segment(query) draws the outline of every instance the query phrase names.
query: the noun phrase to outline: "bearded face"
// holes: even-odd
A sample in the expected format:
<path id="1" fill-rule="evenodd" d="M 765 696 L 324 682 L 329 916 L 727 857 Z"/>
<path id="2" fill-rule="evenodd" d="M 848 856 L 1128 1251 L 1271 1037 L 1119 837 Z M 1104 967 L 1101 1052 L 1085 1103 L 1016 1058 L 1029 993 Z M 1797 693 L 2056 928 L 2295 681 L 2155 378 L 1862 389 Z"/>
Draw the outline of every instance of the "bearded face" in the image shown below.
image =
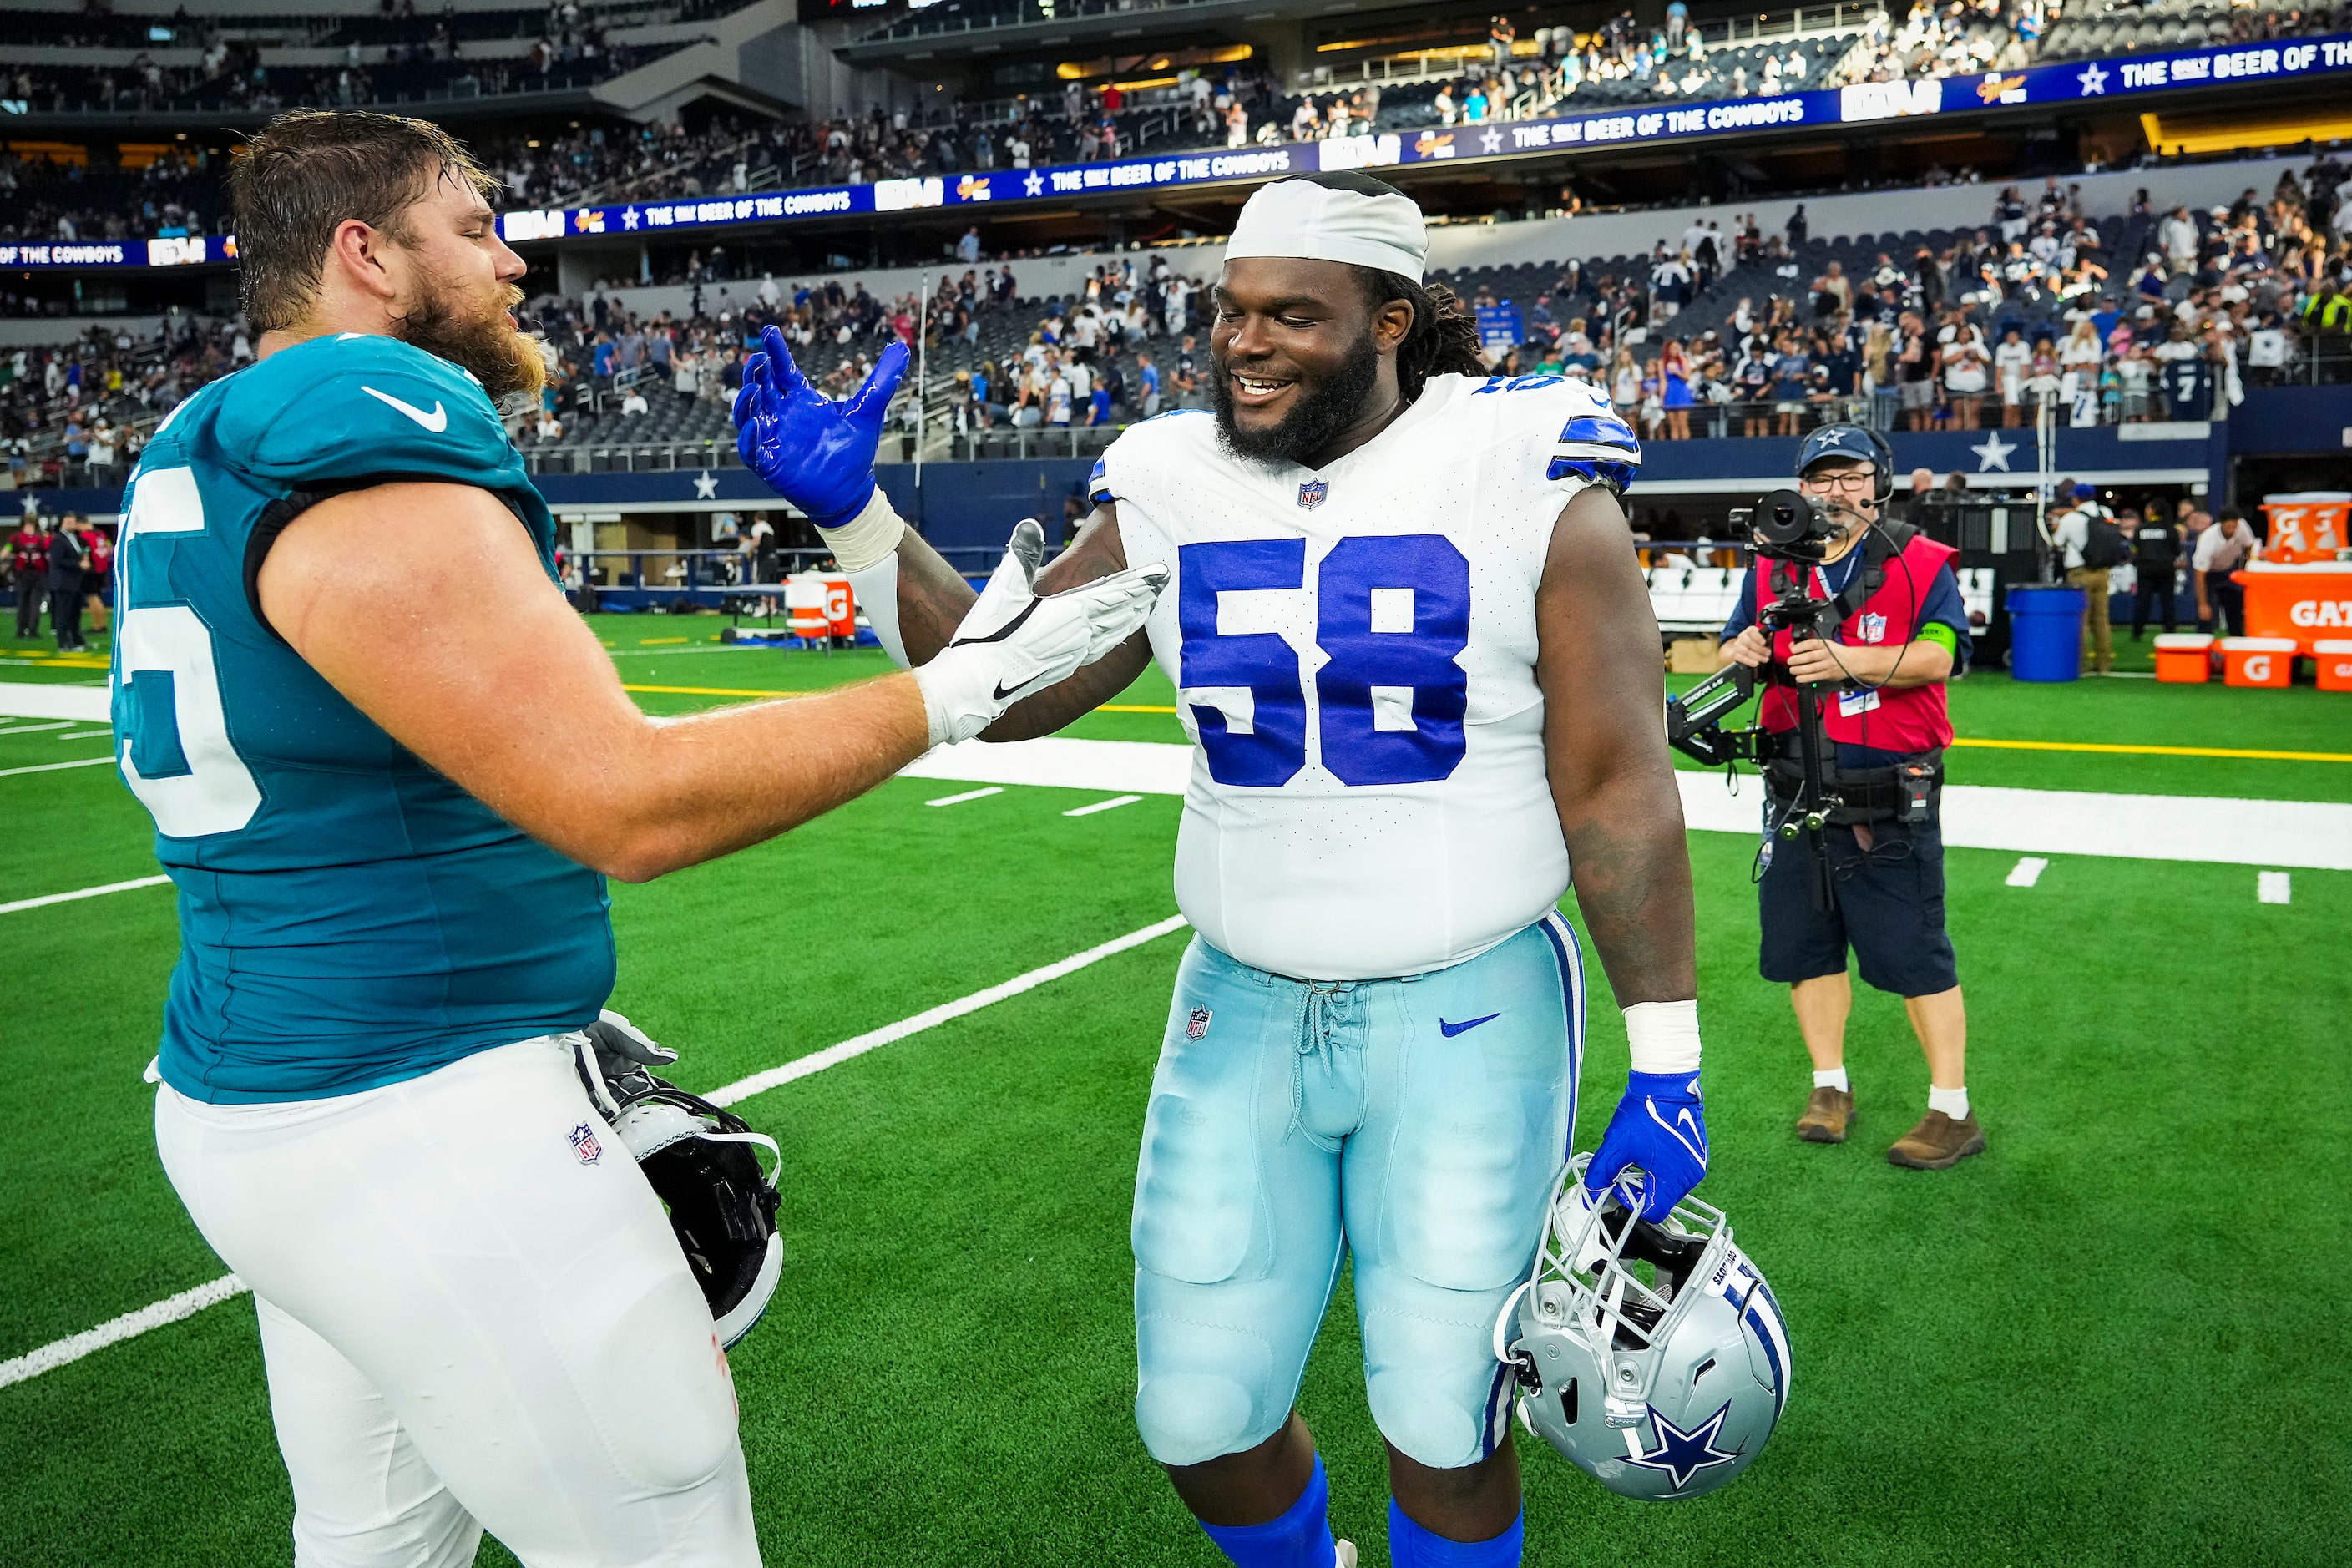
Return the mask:
<path id="1" fill-rule="evenodd" d="M 449 361 L 472 373 L 496 405 L 519 395 L 535 397 L 544 385 L 547 373 L 547 344 L 538 333 L 520 331 L 511 312 L 522 303 L 523 290 L 510 284 L 494 284 L 487 288 L 468 288 L 419 267 L 415 297 L 394 328 L 396 335 L 404 341 Z"/>

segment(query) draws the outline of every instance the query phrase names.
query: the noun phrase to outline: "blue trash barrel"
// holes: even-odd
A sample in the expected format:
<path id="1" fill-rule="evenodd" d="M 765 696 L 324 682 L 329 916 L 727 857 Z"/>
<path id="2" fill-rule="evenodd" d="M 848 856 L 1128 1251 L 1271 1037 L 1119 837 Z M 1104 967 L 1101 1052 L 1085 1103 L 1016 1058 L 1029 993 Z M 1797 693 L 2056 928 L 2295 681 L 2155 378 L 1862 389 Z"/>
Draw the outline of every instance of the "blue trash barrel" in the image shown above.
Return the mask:
<path id="1" fill-rule="evenodd" d="M 2012 678 L 2024 681 L 2054 682 L 2073 681 L 2080 679 L 2083 630 L 2087 597 L 2082 589 L 2060 586 L 2021 586 L 2009 588 L 2005 604 L 2011 621 L 2010 668 Z"/>

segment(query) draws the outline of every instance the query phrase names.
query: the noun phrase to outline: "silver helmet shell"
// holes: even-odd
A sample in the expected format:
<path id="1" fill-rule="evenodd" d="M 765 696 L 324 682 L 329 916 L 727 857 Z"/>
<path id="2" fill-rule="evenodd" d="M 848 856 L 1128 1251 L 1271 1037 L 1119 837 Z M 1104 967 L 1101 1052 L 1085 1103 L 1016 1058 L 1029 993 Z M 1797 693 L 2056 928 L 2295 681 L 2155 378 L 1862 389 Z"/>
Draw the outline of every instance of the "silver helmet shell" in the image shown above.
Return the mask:
<path id="1" fill-rule="evenodd" d="M 1701 1496 L 1731 1481 L 1759 1454 L 1787 1403 L 1791 1368 L 1788 1334 L 1779 1306 L 1760 1274 L 1737 1247 L 1722 1211 L 1687 1197 L 1660 1224 L 1643 1220 L 1612 1191 L 1593 1201 L 1582 1184 L 1591 1155 L 1578 1155 L 1567 1165 L 1553 1198 L 1533 1275 L 1505 1305 L 1496 1326 L 1496 1354 L 1517 1370 L 1521 1422 L 1610 1490 L 1631 1498 L 1667 1501 Z"/>

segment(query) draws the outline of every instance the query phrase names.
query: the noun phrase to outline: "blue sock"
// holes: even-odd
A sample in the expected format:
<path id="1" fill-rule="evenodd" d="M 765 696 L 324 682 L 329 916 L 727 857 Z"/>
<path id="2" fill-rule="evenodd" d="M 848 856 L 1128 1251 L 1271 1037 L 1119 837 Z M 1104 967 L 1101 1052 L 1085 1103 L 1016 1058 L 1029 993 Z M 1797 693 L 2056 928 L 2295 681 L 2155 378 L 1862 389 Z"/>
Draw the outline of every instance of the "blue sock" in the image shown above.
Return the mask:
<path id="1" fill-rule="evenodd" d="M 1337 1548 L 1327 1521 L 1328 1489 L 1325 1469 L 1318 1453 L 1308 1482 L 1298 1500 L 1283 1514 L 1270 1522 L 1251 1526 L 1221 1526 L 1202 1522 L 1202 1529 L 1237 1568 L 1334 1568 Z"/>
<path id="2" fill-rule="evenodd" d="M 1522 1558 L 1524 1509 L 1502 1534 L 1483 1542 L 1459 1542 L 1437 1535 L 1412 1520 L 1391 1499 L 1390 1510 L 1390 1556 L 1394 1568 L 1517 1568 Z"/>

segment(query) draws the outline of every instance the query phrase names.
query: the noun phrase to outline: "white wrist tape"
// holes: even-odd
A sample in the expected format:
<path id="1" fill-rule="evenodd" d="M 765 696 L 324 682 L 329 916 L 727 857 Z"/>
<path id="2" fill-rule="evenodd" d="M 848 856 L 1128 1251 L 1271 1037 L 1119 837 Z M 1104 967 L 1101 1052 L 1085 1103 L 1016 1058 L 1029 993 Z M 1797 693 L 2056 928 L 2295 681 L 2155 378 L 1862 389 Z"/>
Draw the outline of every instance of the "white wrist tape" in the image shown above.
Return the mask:
<path id="1" fill-rule="evenodd" d="M 1629 1040 L 1632 1071 L 1647 1074 L 1695 1073 L 1701 1065 L 1701 1046 L 1696 999 L 1680 1001 L 1637 1004 L 1623 1009 Z"/>
<path id="2" fill-rule="evenodd" d="M 856 605 L 864 611 L 882 647 L 900 668 L 910 668 L 898 622 L 898 583 L 899 558 L 895 550 L 877 563 L 859 570 L 844 573 L 852 586 Z"/>
<path id="3" fill-rule="evenodd" d="M 837 527 L 820 529 L 820 536 L 844 573 L 856 574 L 875 565 L 896 553 L 906 526 L 877 485 L 866 504 L 854 519 Z"/>

